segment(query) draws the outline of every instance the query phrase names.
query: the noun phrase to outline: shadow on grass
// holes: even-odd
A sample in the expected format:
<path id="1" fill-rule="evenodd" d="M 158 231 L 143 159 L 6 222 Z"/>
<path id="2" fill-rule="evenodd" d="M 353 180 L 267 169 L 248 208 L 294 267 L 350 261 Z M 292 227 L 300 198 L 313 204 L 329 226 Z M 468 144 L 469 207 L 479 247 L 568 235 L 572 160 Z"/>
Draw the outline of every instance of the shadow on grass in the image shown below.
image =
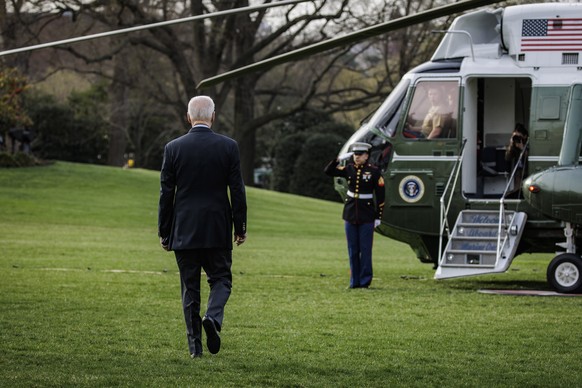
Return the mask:
<path id="1" fill-rule="evenodd" d="M 553 291 L 545 281 L 533 280 L 499 280 L 468 280 L 452 282 L 447 282 L 439 283 L 454 289 L 467 290 L 491 289 L 524 290 L 534 290 Z"/>

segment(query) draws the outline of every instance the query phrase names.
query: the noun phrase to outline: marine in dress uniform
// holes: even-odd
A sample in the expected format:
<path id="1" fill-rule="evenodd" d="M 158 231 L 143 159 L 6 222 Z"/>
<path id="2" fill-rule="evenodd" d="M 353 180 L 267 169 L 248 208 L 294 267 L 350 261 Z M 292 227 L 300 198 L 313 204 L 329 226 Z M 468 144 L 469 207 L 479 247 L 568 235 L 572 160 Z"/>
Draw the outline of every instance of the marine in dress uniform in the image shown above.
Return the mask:
<path id="1" fill-rule="evenodd" d="M 373 277 L 372 262 L 372 249 L 374 228 L 380 224 L 385 200 L 384 181 L 379 168 L 367 162 L 371 145 L 367 143 L 355 142 L 350 148 L 350 152 L 330 162 L 324 170 L 327 175 L 346 178 L 348 185 L 348 190 L 344 205 L 343 216 L 347 241 L 350 266 L 350 288 L 366 288 L 370 286 Z M 349 160 L 345 166 L 340 165 L 340 160 Z"/>

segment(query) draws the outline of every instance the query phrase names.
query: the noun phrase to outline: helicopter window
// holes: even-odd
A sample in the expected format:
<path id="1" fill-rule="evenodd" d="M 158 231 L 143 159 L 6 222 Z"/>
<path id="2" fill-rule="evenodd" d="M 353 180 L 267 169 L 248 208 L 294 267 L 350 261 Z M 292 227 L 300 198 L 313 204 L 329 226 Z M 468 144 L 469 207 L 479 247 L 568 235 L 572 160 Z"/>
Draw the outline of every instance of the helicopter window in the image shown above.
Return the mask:
<path id="1" fill-rule="evenodd" d="M 575 165 L 579 164 L 579 156 L 581 153 L 582 134 L 580 130 L 580 126 L 582 106 L 582 85 L 578 84 L 573 86 L 564 131 L 563 139 L 564 139 L 560 153 L 559 165 Z"/>
<path id="2" fill-rule="evenodd" d="M 390 137 L 393 137 L 402 111 L 403 103 L 405 99 L 406 93 L 410 83 L 410 80 L 404 79 L 395 87 L 386 100 L 375 113 L 370 120 L 371 127 L 372 126 L 379 129 L 385 134 Z"/>
<path id="3" fill-rule="evenodd" d="M 403 133 L 405 137 L 414 139 L 421 138 L 433 139 L 452 138 L 456 138 L 459 93 L 458 81 L 421 81 L 416 86 Z"/>
<path id="4" fill-rule="evenodd" d="M 391 143 L 386 140 L 382 137 L 377 135 L 370 131 L 370 127 L 368 125 L 364 125 L 348 140 L 348 144 L 352 144 L 354 142 L 363 142 L 372 145 L 370 152 L 370 157 L 369 159 L 371 163 L 377 165 L 383 172 L 386 168 L 390 160 L 392 147 Z"/>

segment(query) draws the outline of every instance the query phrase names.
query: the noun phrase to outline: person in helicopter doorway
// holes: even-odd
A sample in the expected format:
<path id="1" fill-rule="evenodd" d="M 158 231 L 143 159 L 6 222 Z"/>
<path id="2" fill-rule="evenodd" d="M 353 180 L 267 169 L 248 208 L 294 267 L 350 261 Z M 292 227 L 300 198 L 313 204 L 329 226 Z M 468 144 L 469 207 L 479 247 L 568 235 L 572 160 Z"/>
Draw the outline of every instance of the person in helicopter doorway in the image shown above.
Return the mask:
<path id="1" fill-rule="evenodd" d="M 347 241 L 350 267 L 350 279 L 349 288 L 369 288 L 373 278 L 372 261 L 373 230 L 380 225 L 385 198 L 384 181 L 379 168 L 368 163 L 370 144 L 359 142 L 351 144 L 349 152 L 330 162 L 324 170 L 327 175 L 335 177 L 342 177 L 347 179 L 348 189 L 343 211 L 343 217 Z M 346 161 L 345 165 L 340 165 L 341 161 Z"/>
<path id="2" fill-rule="evenodd" d="M 516 199 L 521 197 L 521 184 L 526 173 L 528 152 L 526 147 L 521 160 L 520 157 L 526 146 L 528 138 L 528 131 L 521 123 L 517 123 L 513 132 L 512 133 L 509 144 L 506 149 L 505 158 L 506 161 L 511 163 L 511 172 L 516 167 L 512 189 L 507 193 L 506 198 L 514 198 Z"/>

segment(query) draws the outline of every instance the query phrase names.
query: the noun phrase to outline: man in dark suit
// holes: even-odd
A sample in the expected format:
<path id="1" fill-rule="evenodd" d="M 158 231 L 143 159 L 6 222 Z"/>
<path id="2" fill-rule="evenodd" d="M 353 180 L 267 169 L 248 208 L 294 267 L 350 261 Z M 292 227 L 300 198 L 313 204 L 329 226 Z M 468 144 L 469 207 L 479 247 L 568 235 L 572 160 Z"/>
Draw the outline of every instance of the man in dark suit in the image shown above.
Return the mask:
<path id="1" fill-rule="evenodd" d="M 234 241 L 238 246 L 246 241 L 246 195 L 240 169 L 240 157 L 237 143 L 228 137 L 214 133 L 210 128 L 215 118 L 214 102 L 208 96 L 196 96 L 189 101 L 187 117 L 192 127 L 188 133 L 170 142 L 165 146 L 162 166 L 158 224 L 158 232 L 163 249 L 175 252 L 181 280 L 182 299 L 190 354 L 193 358 L 202 356 L 201 325 L 205 329 L 208 351 L 215 355 L 220 349 L 220 332 L 222 327 L 225 305 L 231 293 L 232 281 L 231 269 L 234 225 Z M 205 271 L 210 288 L 207 309 L 204 318 L 200 319 L 200 291 L 201 269 Z"/>

